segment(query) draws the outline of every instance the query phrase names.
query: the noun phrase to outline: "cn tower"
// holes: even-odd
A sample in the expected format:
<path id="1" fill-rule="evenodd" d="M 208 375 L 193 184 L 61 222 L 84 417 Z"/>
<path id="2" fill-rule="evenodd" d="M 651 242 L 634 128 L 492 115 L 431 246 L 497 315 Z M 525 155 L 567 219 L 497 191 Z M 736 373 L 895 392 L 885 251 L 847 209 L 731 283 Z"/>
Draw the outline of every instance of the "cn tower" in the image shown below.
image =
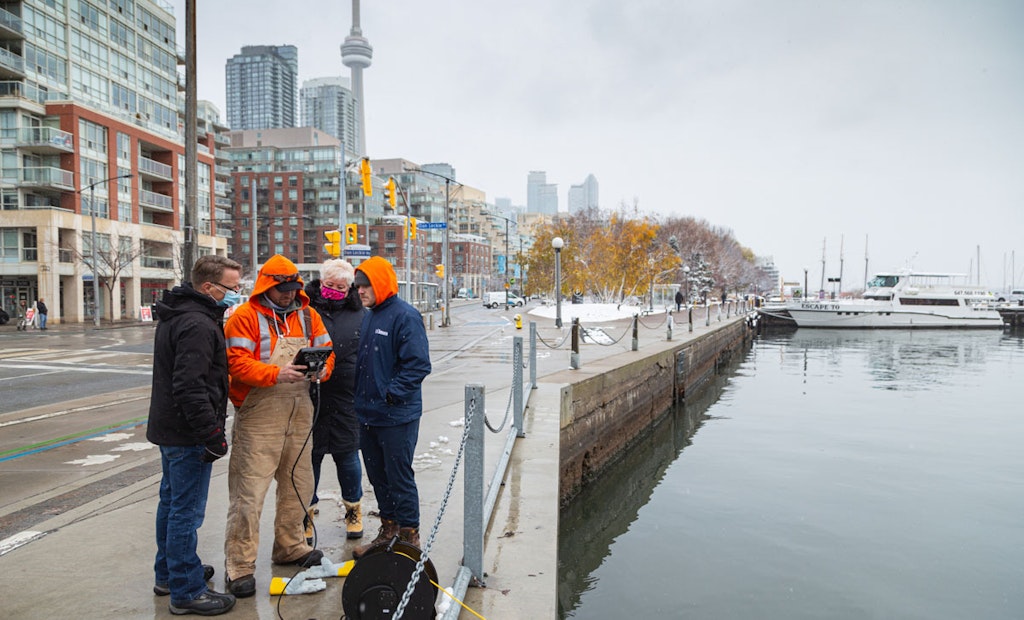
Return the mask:
<path id="1" fill-rule="evenodd" d="M 357 107 L 358 140 L 359 156 L 366 156 L 365 121 L 365 103 L 363 85 L 363 70 L 371 65 L 372 55 L 372 47 L 369 42 L 362 34 L 360 23 L 360 9 L 359 0 L 352 0 L 352 27 L 349 35 L 345 39 L 340 49 L 343 64 L 351 69 L 351 80 L 353 92 L 356 99 Z"/>

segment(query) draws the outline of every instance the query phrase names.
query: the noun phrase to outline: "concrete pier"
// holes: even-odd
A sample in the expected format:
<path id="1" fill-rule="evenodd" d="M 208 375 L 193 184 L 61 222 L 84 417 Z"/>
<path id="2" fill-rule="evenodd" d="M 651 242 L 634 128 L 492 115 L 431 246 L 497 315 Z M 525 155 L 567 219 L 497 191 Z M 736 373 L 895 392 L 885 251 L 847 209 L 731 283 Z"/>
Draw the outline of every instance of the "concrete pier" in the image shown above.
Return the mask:
<path id="1" fill-rule="evenodd" d="M 489 528 L 485 531 L 484 586 L 469 588 L 464 603 L 485 619 L 556 617 L 558 509 L 562 501 L 629 443 L 629 436 L 665 410 L 675 395 L 685 395 L 702 374 L 712 372 L 718 352 L 743 329 L 743 316 L 697 323 L 691 333 L 678 322 L 673 340 L 666 340 L 664 326 L 639 331 L 639 351 L 631 351 L 628 338 L 615 345 L 583 344 L 579 355 L 582 367 L 570 371 L 568 349 L 539 347 L 538 384 L 528 398 L 524 438 L 517 440 Z M 155 515 L 159 476 L 151 476 L 37 524 L 35 539 L 0 556 L 0 569 L 4 576 L 4 617 L 17 618 L 169 618 L 168 599 L 152 595 Z M 484 383 L 487 416 L 495 425 L 502 421 L 510 395 L 513 335 L 527 336 L 527 330 L 517 331 L 512 322 L 513 312 L 495 313 L 492 322 L 460 325 L 456 314 L 452 326 L 429 331 L 434 371 L 424 385 L 425 409 L 416 459 L 417 479 L 421 495 L 421 539 L 426 545 L 444 498 L 462 433 L 464 385 Z M 336 619 L 342 616 L 343 578 L 329 579 L 325 592 L 273 598 L 267 593 L 271 577 L 290 577 L 300 569 L 271 565 L 270 552 L 274 511 L 272 487 L 263 511 L 256 597 L 239 600 L 230 616 L 242 618 Z M 428 552 L 442 587 L 451 586 L 462 556 L 462 463 L 445 511 Z M 205 522 L 199 533 L 200 556 L 218 570 L 211 587 L 223 592 L 224 524 L 227 508 L 227 459 L 215 463 Z M 337 483 L 329 459 L 325 462 L 317 524 L 319 548 L 334 562 L 349 559 L 356 542 L 346 541 Z M 505 434 L 486 434 L 485 471 L 489 475 L 497 461 Z M 636 410 L 644 414 L 623 433 L 615 422 L 619 413 Z M 546 342 L 556 343 L 565 332 L 545 325 L 537 330 Z M 365 483 L 364 513 L 376 509 L 370 485 Z M 614 335 L 629 327 L 629 320 L 601 325 Z M 378 520 L 374 517 L 365 518 L 366 537 L 375 536 Z M 454 604 L 441 592 L 436 600 L 441 611 Z M 31 504 L 27 500 L 4 510 L 7 514 Z M 149 409 L 147 401 L 138 403 L 140 413 Z M 459 618 L 476 617 L 464 610 Z M 617 444 L 607 438 L 622 435 Z"/>

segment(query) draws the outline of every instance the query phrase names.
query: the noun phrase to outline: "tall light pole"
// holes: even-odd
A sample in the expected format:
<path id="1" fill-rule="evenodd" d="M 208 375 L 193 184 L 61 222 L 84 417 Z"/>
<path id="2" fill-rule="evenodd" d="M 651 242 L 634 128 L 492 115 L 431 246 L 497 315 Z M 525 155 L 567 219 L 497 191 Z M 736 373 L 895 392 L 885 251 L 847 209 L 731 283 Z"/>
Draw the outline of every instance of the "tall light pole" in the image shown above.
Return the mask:
<path id="1" fill-rule="evenodd" d="M 560 237 L 554 237 L 551 243 L 555 253 L 555 276 L 556 314 L 555 325 L 558 329 L 562 327 L 561 310 L 561 259 L 560 255 L 561 251 L 564 246 L 564 240 Z"/>
<path id="2" fill-rule="evenodd" d="M 449 211 L 450 199 L 450 183 L 453 181 L 458 184 L 458 182 L 444 175 L 417 167 L 410 171 L 432 175 L 445 180 L 445 203 L 443 237 L 442 248 L 442 265 L 444 265 L 442 318 L 441 326 L 444 327 L 450 326 L 450 319 L 449 308 L 451 296 L 449 286 L 450 279 L 449 250 L 449 225 L 450 215 Z M 402 169 L 408 171 L 410 169 Z"/>
<path id="3" fill-rule="evenodd" d="M 99 181 L 94 181 L 85 187 L 81 188 L 76 192 L 80 194 L 83 190 L 88 189 L 90 193 L 91 235 L 91 263 L 93 282 L 94 304 L 94 326 L 100 328 L 99 303 L 99 289 L 97 260 L 96 215 L 96 210 L 94 196 L 94 189 L 96 185 L 134 176 L 133 172 L 128 174 L 112 177 Z M 108 208 L 109 206 L 109 191 L 108 189 Z"/>
<path id="4" fill-rule="evenodd" d="M 688 308 L 690 303 L 689 292 L 690 270 L 690 266 L 684 266 L 683 268 L 685 283 L 685 294 L 686 298 L 685 301 Z"/>

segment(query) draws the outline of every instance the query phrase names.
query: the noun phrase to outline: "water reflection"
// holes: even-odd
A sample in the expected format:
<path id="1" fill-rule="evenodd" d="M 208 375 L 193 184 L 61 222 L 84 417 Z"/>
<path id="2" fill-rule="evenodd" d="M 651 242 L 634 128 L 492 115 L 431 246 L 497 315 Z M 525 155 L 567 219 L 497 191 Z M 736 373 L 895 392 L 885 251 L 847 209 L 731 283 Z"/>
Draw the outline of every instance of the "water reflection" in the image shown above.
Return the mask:
<path id="1" fill-rule="evenodd" d="M 708 387 L 686 405 L 675 406 L 660 422 L 605 473 L 582 491 L 568 507 L 561 509 L 559 520 L 559 573 L 558 606 L 560 618 L 574 617 L 572 610 L 578 605 L 581 595 L 593 587 L 597 580 L 592 574 L 606 560 L 613 542 L 635 523 L 639 509 L 647 504 L 653 492 L 661 482 L 668 467 L 674 463 L 708 418 L 707 409 L 720 399 L 727 386 L 734 367 L 722 368 L 723 374 L 713 378 Z"/>
<path id="2" fill-rule="evenodd" d="M 877 389 L 909 391 L 927 390 L 935 386 L 960 380 L 959 374 L 979 372 L 987 362 L 989 353 L 1007 336 L 997 331 L 951 330 L 810 330 L 806 329 L 773 335 L 772 340 L 778 344 L 780 358 L 792 365 L 797 362 L 792 355 L 793 348 L 803 353 L 800 359 L 802 373 L 807 371 L 809 357 L 826 360 L 830 369 L 835 370 L 841 366 L 841 355 L 848 363 L 850 355 L 863 354 L 865 372 L 873 379 L 872 386 Z M 1010 335 L 1011 341 L 1020 339 Z"/>

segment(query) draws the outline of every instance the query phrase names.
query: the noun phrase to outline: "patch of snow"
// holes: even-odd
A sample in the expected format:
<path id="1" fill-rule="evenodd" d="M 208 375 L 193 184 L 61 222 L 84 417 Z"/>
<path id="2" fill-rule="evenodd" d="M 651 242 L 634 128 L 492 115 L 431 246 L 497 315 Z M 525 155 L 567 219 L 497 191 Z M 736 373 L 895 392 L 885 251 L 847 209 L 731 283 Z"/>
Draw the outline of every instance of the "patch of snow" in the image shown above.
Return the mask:
<path id="1" fill-rule="evenodd" d="M 111 433 L 106 435 L 90 438 L 87 441 L 106 442 L 117 442 L 124 441 L 131 438 L 132 434 L 122 433 Z"/>
<path id="2" fill-rule="evenodd" d="M 81 459 L 65 462 L 67 464 L 87 466 L 108 463 L 120 458 L 120 455 L 108 454 L 103 454 L 101 455 L 88 455 L 85 459 Z"/>
<path id="3" fill-rule="evenodd" d="M 131 451 L 142 451 L 152 449 L 156 447 L 154 444 L 137 442 L 135 443 L 130 443 L 121 445 L 113 448 L 112 451 L 118 452 Z"/>

